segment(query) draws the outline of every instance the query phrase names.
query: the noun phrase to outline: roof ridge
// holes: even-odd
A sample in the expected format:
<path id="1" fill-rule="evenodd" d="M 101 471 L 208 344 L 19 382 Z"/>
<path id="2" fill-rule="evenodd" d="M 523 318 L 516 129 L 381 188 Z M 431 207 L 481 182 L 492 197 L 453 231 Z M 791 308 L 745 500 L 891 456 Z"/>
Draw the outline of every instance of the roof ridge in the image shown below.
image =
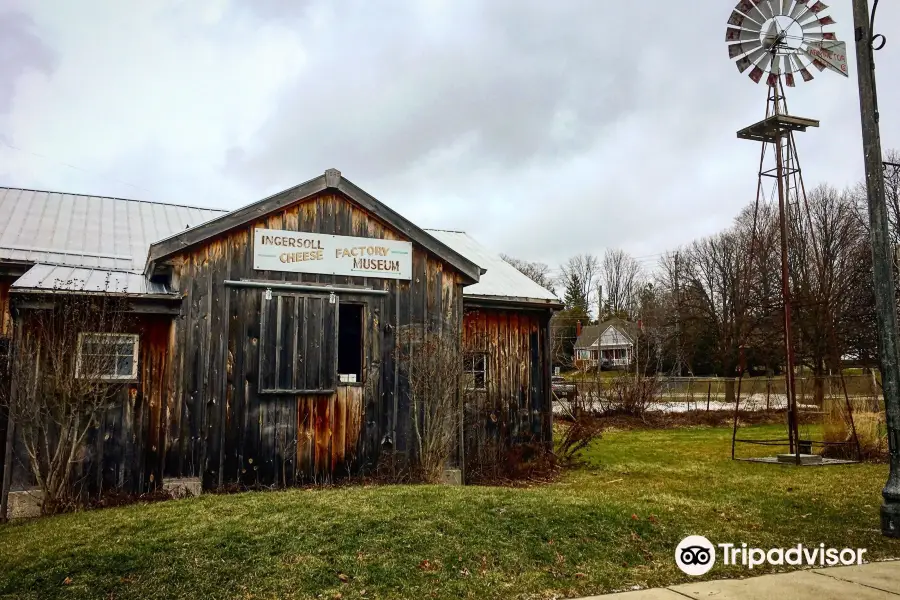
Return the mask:
<path id="1" fill-rule="evenodd" d="M 422 228 L 426 231 L 444 232 L 451 233 L 455 233 L 459 234 L 468 235 L 466 231 L 458 230 L 445 229 L 435 228 Z"/>
<path id="2" fill-rule="evenodd" d="M 231 211 L 223 209 L 184 204 L 172 203 L 148 200 L 91 194 L 87 194 L 28 188 L 23 188 L 8 186 L 0 186 L 0 190 L 9 190 L 56 194 L 64 196 L 75 196 L 93 198 L 109 199 L 122 201 L 143 203 L 203 210 L 207 210 L 226 213 Z"/>

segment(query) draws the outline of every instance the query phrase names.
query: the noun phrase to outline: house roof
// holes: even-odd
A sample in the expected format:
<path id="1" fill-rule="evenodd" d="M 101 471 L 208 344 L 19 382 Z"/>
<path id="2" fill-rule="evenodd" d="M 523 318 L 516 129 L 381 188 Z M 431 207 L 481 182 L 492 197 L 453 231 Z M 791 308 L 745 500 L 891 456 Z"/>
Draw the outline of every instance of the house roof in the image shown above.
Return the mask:
<path id="1" fill-rule="evenodd" d="M 562 303 L 554 294 L 535 282 L 498 256 L 480 244 L 464 232 L 428 229 L 427 232 L 480 267 L 485 271 L 478 282 L 464 288 L 464 297 L 477 298 L 518 303 L 537 304 L 553 308 L 562 308 Z"/>
<path id="2" fill-rule="evenodd" d="M 575 349 L 583 349 L 590 348 L 602 335 L 608 328 L 614 326 L 633 343 L 634 339 L 637 337 L 638 329 L 637 324 L 623 319 L 613 318 L 598 324 L 584 327 L 581 334 L 577 339 L 574 346 Z"/>
<path id="3" fill-rule="evenodd" d="M 265 215 L 330 189 L 335 189 L 407 237 L 454 267 L 473 283 L 477 283 L 482 271 L 480 267 L 385 205 L 342 176 L 339 170 L 329 169 L 322 175 L 252 204 L 215 218 L 205 223 L 151 244 L 145 272 L 152 272 L 153 265 L 185 249 L 228 231 L 251 222 Z"/>
<path id="4" fill-rule="evenodd" d="M 166 295 L 172 293 L 164 284 L 152 282 L 141 273 L 56 265 L 36 264 L 11 285 L 14 290 L 65 291 L 90 292 L 131 295 Z"/>
<path id="5" fill-rule="evenodd" d="M 288 204 L 330 188 L 337 189 L 411 239 L 458 269 L 475 286 L 489 261 L 479 264 L 470 258 L 476 254 L 466 254 L 416 226 L 344 178 L 335 170 L 328 170 L 326 174 L 276 195 L 232 212 L 222 210 L 127 199 L 4 187 L 0 190 L 0 262 L 20 263 L 30 269 L 12 285 L 15 290 L 37 289 L 41 290 L 104 291 L 104 287 L 127 294 L 148 295 L 167 293 L 166 287 L 150 282 L 148 276 L 152 263 L 184 248 Z"/>
<path id="6" fill-rule="evenodd" d="M 0 187 L 0 256 L 0 260 L 142 273 L 147 257 L 147 250 L 152 242 L 219 216 L 226 211 L 145 201 Z"/>

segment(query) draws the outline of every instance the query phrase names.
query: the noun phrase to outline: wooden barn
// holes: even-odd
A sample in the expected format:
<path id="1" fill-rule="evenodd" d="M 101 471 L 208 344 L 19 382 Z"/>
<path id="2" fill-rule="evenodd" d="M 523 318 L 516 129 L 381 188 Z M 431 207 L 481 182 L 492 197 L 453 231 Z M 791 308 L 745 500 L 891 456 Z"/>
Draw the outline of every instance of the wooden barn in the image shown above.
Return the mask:
<path id="1" fill-rule="evenodd" d="M 198 478 L 206 490 L 231 484 L 282 485 L 331 480 L 373 468 L 385 451 L 410 459 L 415 453 L 414 421 L 402 333 L 413 327 L 450 336 L 462 343 L 465 378 L 471 385 L 459 394 L 459 439 L 449 466 L 464 470 L 471 452 L 526 443 L 551 444 L 549 317 L 561 303 L 551 294 L 460 232 L 422 230 L 341 176 L 335 169 L 322 176 L 232 212 L 139 201 L 0 188 L 0 352 L 4 369 L 0 383 L 15 395 L 17 383 L 9 368 L 36 315 L 63 308 L 75 298 L 116 297 L 130 317 L 118 330 L 79 331 L 73 360 L 98 353 L 113 356 L 108 377 L 121 391 L 89 434 L 76 474 L 93 494 L 112 488 L 141 493 L 173 479 Z M 15 420 L 0 412 L 0 455 L 5 492 L 34 485 Z"/>

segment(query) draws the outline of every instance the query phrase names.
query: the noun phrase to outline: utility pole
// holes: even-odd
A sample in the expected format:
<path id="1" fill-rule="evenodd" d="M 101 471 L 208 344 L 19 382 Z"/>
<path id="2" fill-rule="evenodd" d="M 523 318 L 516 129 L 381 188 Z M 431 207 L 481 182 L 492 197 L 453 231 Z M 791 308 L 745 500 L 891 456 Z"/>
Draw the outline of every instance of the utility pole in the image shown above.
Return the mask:
<path id="1" fill-rule="evenodd" d="M 900 537 L 900 368 L 898 364 L 897 321 L 894 293 L 895 292 L 885 193 L 874 64 L 874 47 L 875 36 L 872 30 L 874 15 L 870 18 L 868 0 L 853 0 L 853 8 L 861 116 L 873 264 L 873 273 L 879 354 L 886 414 L 887 433 L 890 458 L 890 473 L 882 494 L 884 501 L 881 508 L 881 528 L 884 536 Z"/>
<path id="2" fill-rule="evenodd" d="M 681 299 L 679 286 L 680 272 L 679 262 L 680 254 L 677 250 L 674 255 L 674 280 L 675 302 L 675 324 L 676 346 L 676 376 L 680 378 L 682 375 L 682 353 L 680 323 L 680 313 Z"/>

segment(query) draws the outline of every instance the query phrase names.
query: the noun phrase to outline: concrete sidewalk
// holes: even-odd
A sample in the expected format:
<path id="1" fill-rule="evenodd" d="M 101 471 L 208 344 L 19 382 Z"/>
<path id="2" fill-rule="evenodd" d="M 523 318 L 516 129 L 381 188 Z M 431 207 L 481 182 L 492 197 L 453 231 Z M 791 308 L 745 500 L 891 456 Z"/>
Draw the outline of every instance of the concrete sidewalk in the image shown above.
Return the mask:
<path id="1" fill-rule="evenodd" d="M 734 600 L 769 600 L 773 599 L 796 600 L 900 600 L 900 561 L 889 561 L 856 566 L 827 568 L 755 577 L 738 580 L 722 580 L 679 585 L 655 589 L 596 596 L 581 600 L 674 600 L 697 599 Z"/>

